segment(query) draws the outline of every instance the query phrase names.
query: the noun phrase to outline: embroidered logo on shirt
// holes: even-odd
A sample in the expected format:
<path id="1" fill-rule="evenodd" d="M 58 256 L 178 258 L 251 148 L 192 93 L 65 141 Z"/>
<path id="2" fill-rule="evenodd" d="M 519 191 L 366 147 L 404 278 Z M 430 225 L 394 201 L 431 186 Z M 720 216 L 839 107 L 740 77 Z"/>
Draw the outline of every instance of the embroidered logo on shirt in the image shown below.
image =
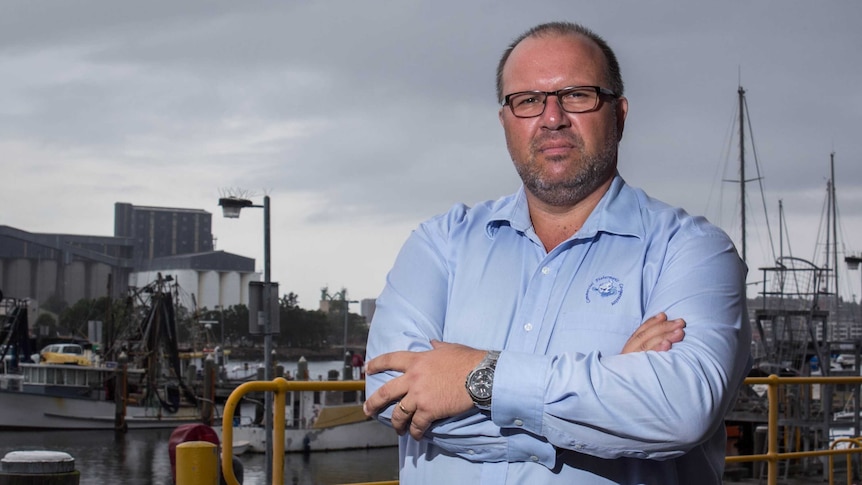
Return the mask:
<path id="1" fill-rule="evenodd" d="M 621 298 L 623 291 L 623 284 L 616 278 L 612 276 L 603 276 L 598 278 L 597 278 L 591 283 L 586 292 L 585 297 L 587 303 L 591 303 L 591 295 L 595 294 L 601 299 L 607 300 L 610 299 L 610 304 L 615 305 Z"/>

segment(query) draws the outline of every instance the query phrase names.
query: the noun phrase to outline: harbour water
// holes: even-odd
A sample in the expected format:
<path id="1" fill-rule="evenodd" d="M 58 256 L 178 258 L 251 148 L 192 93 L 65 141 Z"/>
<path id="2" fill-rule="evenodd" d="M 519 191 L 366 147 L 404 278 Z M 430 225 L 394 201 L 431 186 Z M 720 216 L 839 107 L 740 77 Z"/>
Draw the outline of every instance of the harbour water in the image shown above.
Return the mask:
<path id="1" fill-rule="evenodd" d="M 171 429 L 159 430 L 133 430 L 121 435 L 110 431 L 0 431 L 0 457 L 11 451 L 32 450 L 65 451 L 75 458 L 76 467 L 81 473 L 81 485 L 125 484 L 130 485 L 173 485 L 168 448 Z M 391 480 L 397 480 L 397 447 L 376 449 L 285 455 L 285 485 L 319 485 Z M 244 469 L 243 485 L 265 485 L 264 455 L 247 453 L 239 457 Z"/>

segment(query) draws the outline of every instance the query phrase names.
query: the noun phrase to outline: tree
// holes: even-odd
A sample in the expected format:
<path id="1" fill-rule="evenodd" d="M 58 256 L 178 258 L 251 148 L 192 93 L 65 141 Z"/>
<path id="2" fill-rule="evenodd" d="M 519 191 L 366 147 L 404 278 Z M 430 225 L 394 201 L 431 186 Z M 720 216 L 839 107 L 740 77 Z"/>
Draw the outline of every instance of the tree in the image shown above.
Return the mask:
<path id="1" fill-rule="evenodd" d="M 225 328 L 216 330 L 213 332 L 220 337 L 222 330 L 224 331 L 225 346 L 229 346 L 238 347 L 243 337 L 249 336 L 248 322 L 249 314 L 248 307 L 242 304 L 238 304 L 222 309 L 218 308 L 214 309 L 203 308 L 201 312 L 201 319 L 217 321 Z"/>
<path id="2" fill-rule="evenodd" d="M 52 293 L 45 301 L 41 303 L 42 309 L 49 311 L 55 314 L 59 314 L 65 310 L 69 308 L 69 306 L 67 302 L 59 298 L 56 293 Z"/>
<path id="3" fill-rule="evenodd" d="M 329 324 L 326 314 L 320 311 L 309 311 L 298 307 L 298 295 L 292 292 L 279 299 L 280 334 L 275 336 L 279 344 L 288 347 L 305 348 L 313 350 L 320 350 L 324 347 L 329 329 Z"/>
<path id="4" fill-rule="evenodd" d="M 58 332 L 77 337 L 87 337 L 88 329 L 88 322 L 92 320 L 104 321 L 107 314 L 110 300 L 106 297 L 102 297 L 97 299 L 83 299 L 79 300 L 73 305 L 60 313 L 58 321 Z"/>
<path id="5" fill-rule="evenodd" d="M 48 329 L 48 335 L 57 335 L 57 320 L 54 316 L 49 313 L 41 313 L 32 326 L 36 329 L 40 329 L 44 327 Z"/>

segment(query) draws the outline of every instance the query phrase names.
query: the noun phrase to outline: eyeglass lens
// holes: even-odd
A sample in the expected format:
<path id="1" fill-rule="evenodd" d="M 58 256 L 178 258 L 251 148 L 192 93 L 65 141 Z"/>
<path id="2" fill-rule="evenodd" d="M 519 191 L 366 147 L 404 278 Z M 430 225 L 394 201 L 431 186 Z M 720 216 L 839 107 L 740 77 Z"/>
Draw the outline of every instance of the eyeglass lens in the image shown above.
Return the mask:
<path id="1" fill-rule="evenodd" d="M 521 117 L 533 117 L 541 115 L 545 108 L 549 94 L 556 95 L 563 110 L 570 113 L 579 113 L 594 110 L 598 103 L 598 93 L 593 87 L 560 90 L 555 93 L 533 92 L 517 93 L 509 97 L 509 103 L 514 115 Z"/>

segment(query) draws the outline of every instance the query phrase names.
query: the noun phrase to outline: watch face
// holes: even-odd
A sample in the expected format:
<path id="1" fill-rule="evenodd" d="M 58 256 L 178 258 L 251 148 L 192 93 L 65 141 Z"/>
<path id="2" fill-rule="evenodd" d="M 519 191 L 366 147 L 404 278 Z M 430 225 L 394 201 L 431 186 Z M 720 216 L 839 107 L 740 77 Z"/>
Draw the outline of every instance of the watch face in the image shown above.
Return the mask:
<path id="1" fill-rule="evenodd" d="M 481 400 L 490 399 L 492 394 L 493 379 L 494 373 L 493 369 L 489 368 L 483 368 L 475 371 L 471 377 L 469 389 L 474 398 Z"/>

